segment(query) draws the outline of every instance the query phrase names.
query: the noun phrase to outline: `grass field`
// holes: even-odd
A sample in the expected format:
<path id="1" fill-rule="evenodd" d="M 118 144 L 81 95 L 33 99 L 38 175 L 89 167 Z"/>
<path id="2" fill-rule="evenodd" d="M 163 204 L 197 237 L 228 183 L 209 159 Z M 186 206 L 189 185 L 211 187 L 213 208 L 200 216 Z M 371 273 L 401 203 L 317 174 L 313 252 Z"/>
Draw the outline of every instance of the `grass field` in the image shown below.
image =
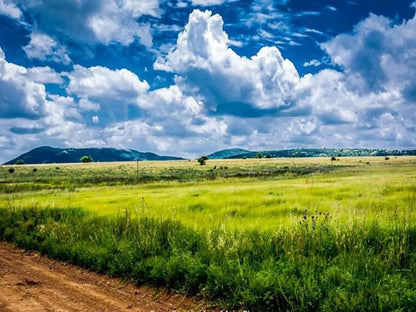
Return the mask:
<path id="1" fill-rule="evenodd" d="M 204 297 L 227 307 L 243 307 L 255 311 L 299 310 L 306 311 L 411 310 L 416 304 L 416 214 L 414 210 L 416 193 L 416 157 L 411 157 L 370 158 L 343 158 L 332 162 L 328 159 L 309 158 L 208 161 L 206 166 L 199 166 L 196 161 L 71 164 L 24 166 L 2 166 L 0 172 L 0 237 L 31 249 L 36 249 L 57 258 L 145 284 L 166 287 L 176 291 Z"/>

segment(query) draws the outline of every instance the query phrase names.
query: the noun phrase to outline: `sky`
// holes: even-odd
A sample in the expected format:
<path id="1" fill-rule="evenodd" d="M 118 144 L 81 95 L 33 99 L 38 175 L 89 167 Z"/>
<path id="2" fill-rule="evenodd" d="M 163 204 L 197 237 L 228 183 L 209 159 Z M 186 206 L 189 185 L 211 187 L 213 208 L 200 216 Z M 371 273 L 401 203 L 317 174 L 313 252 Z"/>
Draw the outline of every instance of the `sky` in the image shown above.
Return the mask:
<path id="1" fill-rule="evenodd" d="M 263 150 L 314 147 L 416 149 L 416 0 L 316 0 L 312 1 L 296 0 L 62 0 L 0 0 L 0 161 L 4 162 L 42 144 L 57 147 L 103 147 L 124 148 L 192 158 L 226 148 L 236 147 L 254 150 Z"/>

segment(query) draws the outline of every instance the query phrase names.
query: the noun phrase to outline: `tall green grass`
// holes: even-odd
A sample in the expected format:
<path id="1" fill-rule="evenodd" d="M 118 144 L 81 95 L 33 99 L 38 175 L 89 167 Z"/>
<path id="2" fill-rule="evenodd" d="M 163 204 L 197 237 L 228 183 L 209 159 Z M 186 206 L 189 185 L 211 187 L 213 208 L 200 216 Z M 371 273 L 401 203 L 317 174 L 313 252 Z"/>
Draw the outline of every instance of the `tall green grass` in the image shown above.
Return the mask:
<path id="1" fill-rule="evenodd" d="M 412 311 L 416 305 L 416 227 L 398 211 L 389 228 L 374 221 L 365 223 L 351 222 L 337 223 L 329 213 L 305 211 L 299 217 L 298 223 L 291 228 L 280 229 L 276 231 L 248 231 L 227 230 L 222 227 L 200 230 L 190 229 L 176 221 L 132 216 L 126 211 L 115 217 L 101 217 L 80 209 L 18 209 L 12 207 L 0 210 L 0 239 L 12 241 L 25 248 L 39 251 L 52 257 L 98 271 L 125 278 L 136 283 L 168 288 L 174 291 L 203 297 L 227 308 L 243 307 L 252 311 L 393 311 Z"/>
<path id="2" fill-rule="evenodd" d="M 95 167 L 69 166 L 56 167 L 51 165 L 38 167 L 32 166 L 13 166 L 14 172 L 10 174 L 7 167 L 0 168 L 0 193 L 12 194 L 25 191 L 29 192 L 47 189 L 70 190 L 81 187 L 101 186 L 130 185 L 167 181 L 187 182 L 234 178 L 255 178 L 304 176 L 314 173 L 322 173 L 334 171 L 337 167 L 326 164 L 287 166 L 278 166 L 268 163 L 251 166 L 240 166 L 236 160 L 237 165 L 231 166 L 202 166 L 196 167 L 191 164 L 185 167 L 148 167 L 144 166 L 138 171 L 133 170 L 129 163 L 113 167 L 99 166 Z M 347 167 L 347 165 L 342 165 L 341 167 Z"/>
<path id="3" fill-rule="evenodd" d="M 189 182 L 167 181 L 134 185 L 77 187 L 73 190 L 52 189 L 33 191 L 24 190 L 12 193 L 0 193 L 0 207 L 21 207 L 58 208 L 77 207 L 94 212 L 100 215 L 112 215 L 124 210 L 149 217 L 174 219 L 192 228 L 202 228 L 209 229 L 220 225 L 228 228 L 274 230 L 296 224 L 305 209 L 330 212 L 332 217 L 338 221 L 353 222 L 357 221 L 370 222 L 375 219 L 384 226 L 389 226 L 394 217 L 394 211 L 398 210 L 402 215 L 406 212 L 412 222 L 416 223 L 416 215 L 410 211 L 411 202 L 415 200 L 416 188 L 415 166 L 409 167 L 399 164 L 392 166 L 384 165 L 366 168 L 356 167 L 324 173 L 316 173 L 304 176 L 287 176 L 248 178 L 219 178 L 212 181 L 193 181 Z"/>

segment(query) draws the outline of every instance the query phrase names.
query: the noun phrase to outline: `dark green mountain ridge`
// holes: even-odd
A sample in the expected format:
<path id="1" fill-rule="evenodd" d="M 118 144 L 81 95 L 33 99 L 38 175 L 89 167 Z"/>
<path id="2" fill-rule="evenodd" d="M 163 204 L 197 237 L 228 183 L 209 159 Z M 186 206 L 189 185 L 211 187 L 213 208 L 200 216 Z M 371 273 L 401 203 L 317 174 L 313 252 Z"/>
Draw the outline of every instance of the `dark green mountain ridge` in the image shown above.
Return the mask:
<path id="1" fill-rule="evenodd" d="M 6 164 L 15 164 L 17 160 L 22 159 L 27 164 L 58 163 L 73 163 L 80 162 L 80 158 L 85 155 L 90 156 L 94 161 L 103 162 L 128 161 L 133 161 L 137 160 L 141 161 L 146 160 L 179 160 L 183 158 L 168 156 L 162 156 L 149 152 L 139 152 L 135 150 L 129 149 L 99 148 L 55 148 L 47 146 L 41 146 L 19 156 L 5 163 Z"/>
<path id="2" fill-rule="evenodd" d="M 99 162 L 133 161 L 154 160 L 180 160 L 184 158 L 169 156 L 162 156 L 149 152 L 141 152 L 131 149 L 97 148 L 57 148 L 46 146 L 41 146 L 23 154 L 5 163 L 6 164 L 15 164 L 17 160 L 23 160 L 25 164 L 60 163 L 75 163 L 80 162 L 80 158 L 85 155 L 90 156 L 94 161 Z M 338 149 L 330 148 L 304 148 L 279 150 L 252 151 L 236 148 L 231 148 L 218 151 L 208 155 L 208 159 L 225 159 L 256 158 L 260 152 L 263 157 L 270 157 L 274 158 L 285 157 L 330 157 L 373 156 L 395 156 L 416 155 L 416 150 L 398 150 L 376 149 L 348 148 L 342 148 Z"/>
<path id="3" fill-rule="evenodd" d="M 222 159 L 229 158 L 235 156 L 251 153 L 251 151 L 243 149 L 237 148 L 232 148 L 230 149 L 226 149 L 218 151 L 208 155 L 207 157 L 210 159 Z"/>
<path id="4" fill-rule="evenodd" d="M 263 157 L 270 157 L 274 158 L 285 157 L 333 157 L 331 156 L 340 157 L 369 156 L 395 156 L 416 155 L 416 150 L 398 150 L 376 149 L 354 148 L 341 148 L 337 149 L 331 148 L 299 148 L 297 149 L 276 150 L 256 151 L 250 151 L 246 153 L 236 154 L 230 155 L 223 158 L 227 159 L 250 158 L 256 158 L 260 152 Z M 220 151 L 215 153 L 222 153 Z M 207 156 L 210 158 L 210 155 Z"/>

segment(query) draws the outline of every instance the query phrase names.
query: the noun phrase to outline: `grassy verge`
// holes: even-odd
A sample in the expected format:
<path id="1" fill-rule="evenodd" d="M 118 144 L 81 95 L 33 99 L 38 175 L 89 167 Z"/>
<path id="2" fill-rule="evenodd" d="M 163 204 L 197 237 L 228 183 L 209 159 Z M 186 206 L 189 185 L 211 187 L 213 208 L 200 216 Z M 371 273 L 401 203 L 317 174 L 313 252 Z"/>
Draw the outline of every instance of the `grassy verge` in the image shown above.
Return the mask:
<path id="1" fill-rule="evenodd" d="M 288 310 L 311 311 L 392 311 L 411 311 L 416 305 L 416 227 L 398 215 L 389 227 L 384 227 L 375 221 L 364 224 L 334 222 L 328 214 L 316 212 L 312 214 L 306 210 L 296 226 L 275 232 L 226 230 L 220 227 L 207 230 L 193 230 L 176 221 L 151 218 L 133 218 L 126 212 L 115 217 L 100 217 L 80 209 L 9 209 L 0 209 L 0 239 L 12 241 L 25 248 L 39 251 L 52 257 L 116 276 L 121 276 L 136 283 L 164 287 L 187 294 L 201 296 L 227 307 L 243 307 L 253 311 L 283 311 Z"/>

